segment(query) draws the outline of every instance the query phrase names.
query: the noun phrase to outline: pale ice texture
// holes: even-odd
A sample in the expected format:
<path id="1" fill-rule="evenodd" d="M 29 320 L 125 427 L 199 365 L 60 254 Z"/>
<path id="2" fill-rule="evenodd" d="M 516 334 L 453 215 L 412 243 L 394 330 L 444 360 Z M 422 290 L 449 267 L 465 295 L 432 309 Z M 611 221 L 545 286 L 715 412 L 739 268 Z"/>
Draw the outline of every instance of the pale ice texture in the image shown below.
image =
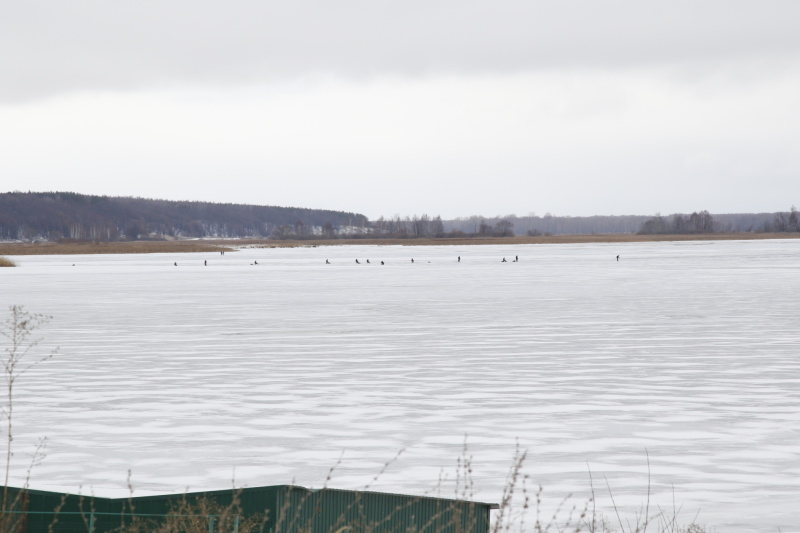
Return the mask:
<path id="1" fill-rule="evenodd" d="M 18 257 L 19 268 L 0 269 L 0 305 L 23 304 L 27 310 L 52 315 L 38 353 L 59 345 L 60 354 L 21 377 L 17 388 L 14 480 L 22 482 L 28 453 L 38 437 L 47 436 L 47 457 L 30 474 L 33 488 L 113 495 L 124 493 L 129 468 L 136 495 L 291 483 L 319 487 L 340 458 L 329 485 L 408 493 L 433 492 L 443 472 L 442 495 L 452 496 L 457 461 L 466 440 L 474 465 L 475 499 L 498 502 L 517 440 L 529 454 L 525 467 L 532 488 L 542 484 L 545 508 L 551 509 L 570 493 L 569 505 L 582 508 L 590 495 L 589 471 L 605 517 L 617 520 L 607 505 L 609 485 L 617 505 L 629 514 L 648 501 L 672 513 L 674 500 L 683 524 L 695 520 L 719 531 L 800 531 L 800 240 L 775 241 L 436 247 L 392 246 L 245 249 L 229 253 Z M 403 453 L 372 483 L 372 479 L 402 449 Z"/>

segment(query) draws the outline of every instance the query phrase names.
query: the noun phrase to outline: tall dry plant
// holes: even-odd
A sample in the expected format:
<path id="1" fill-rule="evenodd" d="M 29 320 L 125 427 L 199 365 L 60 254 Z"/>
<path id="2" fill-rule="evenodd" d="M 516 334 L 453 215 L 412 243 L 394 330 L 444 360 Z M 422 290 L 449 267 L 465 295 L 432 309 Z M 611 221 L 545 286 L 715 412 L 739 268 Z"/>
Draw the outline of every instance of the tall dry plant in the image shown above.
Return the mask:
<path id="1" fill-rule="evenodd" d="M 125 523 L 125 516 L 119 528 L 110 530 L 119 533 L 259 533 L 263 532 L 266 521 L 266 513 L 244 515 L 239 497 L 241 491 L 238 491 L 230 504 L 224 505 L 206 497 L 191 501 L 183 499 L 171 505 L 169 513 L 162 517 L 145 517 Z"/>
<path id="2" fill-rule="evenodd" d="M 5 388 L 4 400 L 0 412 L 5 420 L 6 442 L 5 469 L 2 501 L 0 505 L 0 533 L 16 531 L 16 522 L 21 518 L 16 512 L 22 493 L 18 492 L 14 498 L 10 497 L 8 484 L 13 456 L 13 427 L 14 387 L 18 379 L 35 366 L 51 358 L 57 353 L 57 348 L 44 355 L 36 355 L 35 350 L 43 338 L 35 336 L 38 329 L 50 321 L 50 316 L 28 312 L 22 306 L 14 305 L 9 307 L 10 316 L 0 324 L 0 336 L 4 337 L 6 344 L 2 353 L 2 366 Z M 40 441 L 36 448 L 26 476 L 25 487 L 26 489 L 31 470 L 43 456 L 44 441 Z"/>

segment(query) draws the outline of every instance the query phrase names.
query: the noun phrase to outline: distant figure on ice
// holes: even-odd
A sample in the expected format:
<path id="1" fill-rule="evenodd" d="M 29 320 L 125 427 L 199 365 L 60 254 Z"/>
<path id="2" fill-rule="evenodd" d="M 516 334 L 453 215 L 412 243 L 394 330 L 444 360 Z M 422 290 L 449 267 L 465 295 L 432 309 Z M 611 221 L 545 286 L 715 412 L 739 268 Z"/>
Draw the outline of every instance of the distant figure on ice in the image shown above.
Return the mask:
<path id="1" fill-rule="evenodd" d="M 356 264 L 360 264 L 359 260 L 357 259 L 355 260 Z"/>
<path id="2" fill-rule="evenodd" d="M 518 262 L 519 258 L 518 260 L 518 256 L 515 256 L 515 262 Z"/>
<path id="3" fill-rule="evenodd" d="M 207 266 L 207 260 L 204 260 L 204 266 Z"/>
<path id="4" fill-rule="evenodd" d="M 507 262 L 506 258 L 504 256 L 501 262 Z"/>
<path id="5" fill-rule="evenodd" d="M 370 262 L 368 258 L 366 261 L 367 264 L 370 264 Z"/>
<path id="6" fill-rule="evenodd" d="M 384 265 L 384 261 L 381 261 L 381 265 Z"/>
<path id="7" fill-rule="evenodd" d="M 414 263 L 414 259 L 412 258 L 411 257 L 411 262 Z"/>
<path id="8" fill-rule="evenodd" d="M 459 255 L 458 257 L 458 261 L 460 264 L 461 260 L 461 258 Z"/>
<path id="9" fill-rule="evenodd" d="M 258 265 L 258 262 L 256 261 L 253 262 L 255 263 L 253 264 Z"/>
<path id="10" fill-rule="evenodd" d="M 174 265 L 175 266 L 177 267 L 177 262 L 175 262 Z"/>
<path id="11" fill-rule="evenodd" d="M 326 259 L 325 263 L 327 264 L 331 264 L 330 263 L 328 259 Z"/>
<path id="12" fill-rule="evenodd" d="M 619 260 L 620 255 L 617 255 L 616 257 L 616 261 L 620 261 Z"/>

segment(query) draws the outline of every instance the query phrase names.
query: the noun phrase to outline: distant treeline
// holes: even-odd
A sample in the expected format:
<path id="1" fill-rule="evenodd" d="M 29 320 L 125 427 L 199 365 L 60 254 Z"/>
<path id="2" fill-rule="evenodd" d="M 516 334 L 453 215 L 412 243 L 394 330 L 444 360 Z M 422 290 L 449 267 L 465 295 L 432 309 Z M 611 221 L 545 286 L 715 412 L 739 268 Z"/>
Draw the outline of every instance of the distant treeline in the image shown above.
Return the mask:
<path id="1" fill-rule="evenodd" d="M 507 237 L 517 235 L 537 236 L 542 235 L 617 234 L 670 234 L 797 231 L 797 216 L 793 207 L 790 213 L 729 214 L 711 215 L 708 211 L 652 217 L 639 215 L 571 217 L 550 215 L 518 217 L 514 215 L 499 217 L 474 216 L 445 221 L 439 216 L 424 215 L 408 217 L 381 218 L 369 224 L 369 230 L 361 235 L 370 238 L 453 238 Z"/>
<path id="2" fill-rule="evenodd" d="M 796 231 L 797 223 L 792 224 L 792 220 L 797 220 L 798 216 L 793 207 L 790 213 L 777 213 L 709 214 L 707 210 L 686 215 L 677 213 L 668 217 L 634 215 L 577 217 L 546 215 L 491 217 L 474 216 L 444 222 L 445 234 L 457 233 L 474 236 L 489 235 L 530 235 L 603 234 L 657 234 L 704 233 L 727 232 L 753 232 Z"/>
<path id="3" fill-rule="evenodd" d="M 282 207 L 147 199 L 143 198 L 95 196 L 66 192 L 0 193 L 0 240 L 45 240 L 56 241 L 64 239 L 107 241 L 173 237 L 177 238 L 206 237 L 236 238 L 253 237 L 334 237 L 343 232 L 359 232 L 368 226 L 368 220 L 364 215 L 337 211 Z"/>
<path id="4" fill-rule="evenodd" d="M 543 216 L 532 215 L 519 217 L 512 215 L 493 217 L 474 216 L 447 221 L 445 225 L 447 231 L 473 236 L 526 235 L 534 236 L 543 235 L 592 234 L 636 233 L 647 217 L 641 216 L 598 216 L 580 217 L 558 216 L 547 214 Z"/>
<path id="5" fill-rule="evenodd" d="M 370 222 L 364 215 L 337 211 L 267 206 L 160 200 L 126 197 L 93 196 L 67 192 L 0 193 L 0 240 L 12 241 L 57 240 L 80 240 L 103 241 L 200 237 L 297 239 L 354 237 L 387 238 L 504 237 L 519 235 L 612 234 L 670 234 L 736 232 L 800 232 L 800 216 L 794 206 L 788 212 L 748 214 L 711 214 L 707 211 L 654 217 L 637 215 L 576 217 L 545 215 L 491 217 L 475 216 L 450 220 L 424 214 L 420 216 L 383 218 Z"/>
<path id="6" fill-rule="evenodd" d="M 769 214 L 712 215 L 707 211 L 694 212 L 689 215 L 675 214 L 668 217 L 657 216 L 644 221 L 638 234 L 682 234 L 705 233 L 748 232 L 800 232 L 800 225 L 796 209 L 793 205 L 789 212 L 780 212 Z"/>
<path id="7" fill-rule="evenodd" d="M 642 226 L 639 232 L 641 234 L 686 234 L 713 233 L 719 230 L 720 222 L 715 222 L 714 217 L 706 210 L 699 212 L 694 212 L 690 215 L 676 214 L 672 215 L 670 219 L 666 219 L 661 216 L 657 216 L 646 221 Z"/>

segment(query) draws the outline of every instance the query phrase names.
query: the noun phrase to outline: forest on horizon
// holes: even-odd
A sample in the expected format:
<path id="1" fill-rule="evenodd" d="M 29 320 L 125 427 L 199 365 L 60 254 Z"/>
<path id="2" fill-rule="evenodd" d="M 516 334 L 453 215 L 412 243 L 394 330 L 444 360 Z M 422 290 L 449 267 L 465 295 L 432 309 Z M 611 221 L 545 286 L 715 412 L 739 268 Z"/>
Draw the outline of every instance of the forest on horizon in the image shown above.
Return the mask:
<path id="1" fill-rule="evenodd" d="M 800 218 L 794 206 L 788 212 L 766 213 L 715 214 L 704 211 L 666 216 L 624 215 L 579 217 L 544 215 L 490 217 L 476 216 L 444 220 L 440 216 L 418 215 L 370 220 L 363 214 L 339 211 L 303 208 L 87 195 L 69 192 L 0 192 L 0 241 L 58 241 L 69 240 L 102 241 L 196 238 L 258 238 L 297 239 L 355 237 L 386 238 L 496 237 L 580 234 L 667 234 L 753 232 L 800 232 Z"/>

